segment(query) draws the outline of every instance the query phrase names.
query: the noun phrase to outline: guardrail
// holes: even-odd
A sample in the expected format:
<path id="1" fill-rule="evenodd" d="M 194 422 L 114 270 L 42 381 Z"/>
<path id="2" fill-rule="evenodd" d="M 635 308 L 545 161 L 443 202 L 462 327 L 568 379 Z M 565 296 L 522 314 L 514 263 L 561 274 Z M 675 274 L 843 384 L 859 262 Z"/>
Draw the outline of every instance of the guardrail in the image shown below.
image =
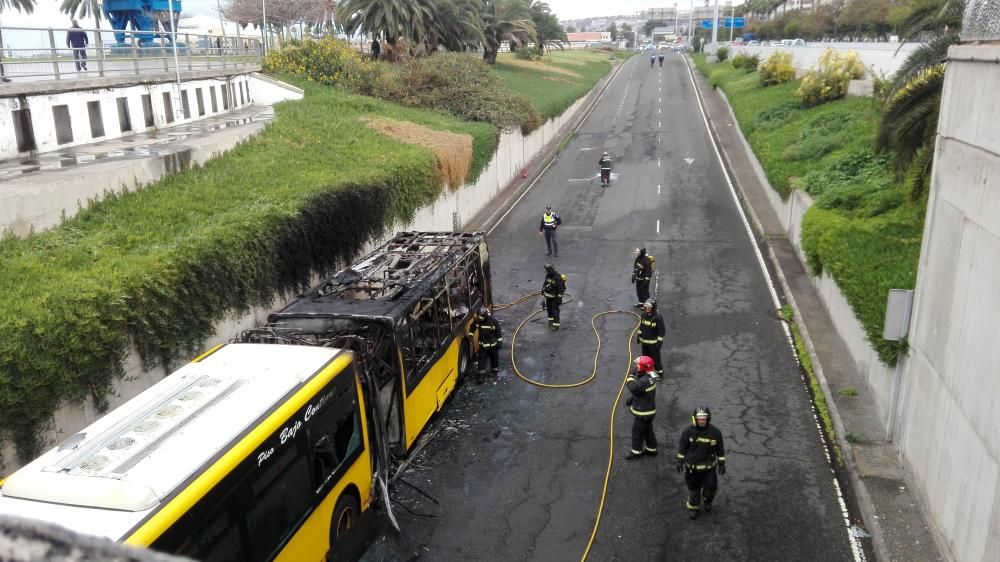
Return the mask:
<path id="1" fill-rule="evenodd" d="M 261 64 L 261 45 L 259 39 L 238 36 L 143 31 L 73 28 L 0 27 L 0 77 L 4 82 L 46 80 L 62 80 L 78 78 L 169 73 L 181 70 L 237 68 Z M 76 32 L 74 41 L 70 41 L 69 32 Z"/>

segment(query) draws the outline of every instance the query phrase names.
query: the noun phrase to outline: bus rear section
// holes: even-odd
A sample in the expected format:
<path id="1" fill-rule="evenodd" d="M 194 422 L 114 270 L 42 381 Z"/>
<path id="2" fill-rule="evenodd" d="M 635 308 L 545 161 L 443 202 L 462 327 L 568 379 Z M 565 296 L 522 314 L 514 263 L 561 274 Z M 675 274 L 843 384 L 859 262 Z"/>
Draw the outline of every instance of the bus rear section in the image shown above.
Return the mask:
<path id="1" fill-rule="evenodd" d="M 357 558 L 374 535 L 375 477 L 379 470 L 364 395 L 353 352 L 319 347 L 231 344 L 218 347 L 185 366 L 10 476 L 0 489 L 0 513 L 47 521 L 87 534 L 202 560 L 309 560 Z"/>
<path id="2" fill-rule="evenodd" d="M 245 332 L 241 340 L 343 347 L 357 350 L 376 385 L 386 444 L 396 456 L 405 456 L 414 446 L 434 414 L 440 410 L 457 385 L 459 379 L 471 369 L 475 342 L 468 338 L 469 328 L 480 306 L 492 306 L 489 257 L 484 233 L 426 232 L 402 232 L 382 246 L 290 302 L 286 307 L 270 315 L 266 328 Z"/>

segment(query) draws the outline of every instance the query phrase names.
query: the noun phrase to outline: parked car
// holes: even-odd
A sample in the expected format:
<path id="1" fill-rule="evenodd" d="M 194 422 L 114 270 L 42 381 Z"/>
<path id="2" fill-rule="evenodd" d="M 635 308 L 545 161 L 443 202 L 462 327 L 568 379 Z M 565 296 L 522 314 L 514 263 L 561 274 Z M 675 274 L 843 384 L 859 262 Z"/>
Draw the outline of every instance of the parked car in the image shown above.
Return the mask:
<path id="1" fill-rule="evenodd" d="M 759 40 L 752 40 L 747 43 L 748 46 L 760 46 L 761 44 Z"/>
<path id="2" fill-rule="evenodd" d="M 807 45 L 806 41 L 800 38 L 796 38 L 796 39 L 791 40 L 790 46 L 797 47 L 806 47 Z"/>

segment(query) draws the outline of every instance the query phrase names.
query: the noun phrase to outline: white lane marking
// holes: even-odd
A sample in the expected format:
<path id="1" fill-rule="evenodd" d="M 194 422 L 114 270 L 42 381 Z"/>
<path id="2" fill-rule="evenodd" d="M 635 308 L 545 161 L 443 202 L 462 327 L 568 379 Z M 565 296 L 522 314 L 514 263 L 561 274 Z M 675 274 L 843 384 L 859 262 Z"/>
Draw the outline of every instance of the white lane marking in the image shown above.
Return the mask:
<path id="1" fill-rule="evenodd" d="M 582 147 L 578 150 L 583 151 L 590 151 L 595 149 L 592 147 Z"/>
<path id="2" fill-rule="evenodd" d="M 658 98 L 658 103 L 662 103 L 662 98 Z"/>
<path id="3" fill-rule="evenodd" d="M 659 168 L 661 165 L 661 160 L 658 156 L 657 164 Z"/>
<path id="4" fill-rule="evenodd" d="M 518 204 L 531 190 L 534 186 L 544 175 L 547 170 L 558 159 L 553 157 L 517 199 L 496 221 L 487 231 L 487 235 L 491 234 L 502 222 Z M 575 135 L 599 104 L 603 97 L 610 87 L 612 82 L 617 78 L 618 72 L 617 70 L 605 88 L 594 103 L 573 130 L 573 134 Z"/>
<path id="5" fill-rule="evenodd" d="M 657 186 L 657 194 L 660 195 L 661 193 L 661 186 L 659 183 Z"/>
<path id="6" fill-rule="evenodd" d="M 722 172 L 728 186 L 735 205 L 743 222 L 745 229 L 770 293 L 773 305 L 776 310 L 781 308 L 772 277 L 767 268 L 761 251 L 757 244 L 747 216 L 738 198 L 735 187 L 723 161 L 719 147 L 716 140 L 712 135 L 711 129 L 690 63 L 685 60 L 690 81 L 696 93 L 695 97 L 713 150 L 717 158 Z M 841 507 L 849 542 L 855 562 L 864 562 L 866 558 L 857 539 L 851 531 L 851 523 L 842 492 L 835 476 L 833 480 L 836 496 Z M 793 352 L 793 356 L 799 361 L 798 354 L 787 322 L 781 322 L 787 340 Z M 819 422 L 814 408 L 814 419 L 819 429 Z M 820 439 L 825 440 L 822 430 L 820 427 Z M 829 454 L 826 459 L 830 462 Z"/>
<path id="7" fill-rule="evenodd" d="M 656 224 L 656 233 L 659 234 L 660 234 L 660 226 L 661 222 L 660 219 L 657 219 Z"/>
<path id="8" fill-rule="evenodd" d="M 694 161 L 694 159 L 692 158 L 685 158 L 684 161 L 689 165 L 691 165 Z"/>
<path id="9" fill-rule="evenodd" d="M 659 122 L 658 120 L 658 128 L 662 126 L 662 122 Z"/>
<path id="10" fill-rule="evenodd" d="M 658 108 L 658 114 L 661 114 L 662 113 L 662 109 L 660 108 Z"/>
<path id="11" fill-rule="evenodd" d="M 599 173 L 587 178 L 571 178 L 566 181 L 573 182 L 584 182 L 591 181 L 600 177 Z"/>

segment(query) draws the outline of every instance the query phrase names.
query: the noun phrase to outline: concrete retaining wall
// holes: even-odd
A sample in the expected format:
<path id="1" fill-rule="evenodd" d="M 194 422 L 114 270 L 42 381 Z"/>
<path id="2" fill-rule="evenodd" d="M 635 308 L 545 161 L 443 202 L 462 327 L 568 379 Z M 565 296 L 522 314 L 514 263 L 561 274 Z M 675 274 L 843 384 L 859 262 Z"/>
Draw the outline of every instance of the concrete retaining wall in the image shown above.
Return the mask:
<path id="1" fill-rule="evenodd" d="M 518 131 L 503 133 L 496 153 L 476 182 L 454 190 L 446 190 L 434 203 L 419 210 L 410 223 L 398 225 L 389 232 L 385 239 L 372 242 L 358 253 L 362 255 L 381 244 L 398 230 L 446 230 L 459 229 L 483 209 L 518 176 L 526 164 L 531 160 L 570 123 L 589 99 L 585 97 L 577 101 L 560 116 L 550 120 L 526 137 Z M 109 401 L 111 409 L 121 405 L 168 374 L 161 367 L 146 371 L 141 364 L 136 353 L 132 353 L 126 362 L 126 376 L 115 384 L 114 392 Z M 56 412 L 52 430 L 48 431 L 46 438 L 50 443 L 57 443 L 96 420 L 101 415 L 88 400 L 84 405 L 66 403 Z M 242 330 L 262 325 L 270 311 L 279 307 L 283 302 L 275 302 L 273 307 L 261 307 L 244 316 L 227 320 L 216 325 L 216 336 L 203 343 L 206 349 L 235 337 Z M 13 451 L 9 447 L 0 452 L 0 460 L 6 461 L 5 468 L 8 472 L 18 467 Z"/>
<path id="2" fill-rule="evenodd" d="M 872 69 L 878 74 L 891 75 L 900 67 L 910 53 L 920 45 L 913 43 L 904 44 L 897 54 L 898 43 L 836 43 L 832 42 L 811 44 L 806 47 L 734 46 L 731 56 L 739 53 L 760 54 L 762 60 L 779 50 L 792 53 L 794 66 L 798 69 L 809 70 L 817 64 L 820 56 L 828 48 L 833 48 L 839 51 L 854 50 L 867 68 Z"/>
<path id="3" fill-rule="evenodd" d="M 909 340 L 910 353 L 904 365 L 896 443 L 930 509 L 930 513 L 957 561 L 1000 561 L 1000 345 L 1000 329 L 996 319 L 1000 310 L 1000 157 L 1000 130 L 995 123 L 1000 111 L 1000 66 L 991 62 L 1000 59 L 1000 45 L 951 47 L 945 79 L 932 184 L 927 211 Z"/>

